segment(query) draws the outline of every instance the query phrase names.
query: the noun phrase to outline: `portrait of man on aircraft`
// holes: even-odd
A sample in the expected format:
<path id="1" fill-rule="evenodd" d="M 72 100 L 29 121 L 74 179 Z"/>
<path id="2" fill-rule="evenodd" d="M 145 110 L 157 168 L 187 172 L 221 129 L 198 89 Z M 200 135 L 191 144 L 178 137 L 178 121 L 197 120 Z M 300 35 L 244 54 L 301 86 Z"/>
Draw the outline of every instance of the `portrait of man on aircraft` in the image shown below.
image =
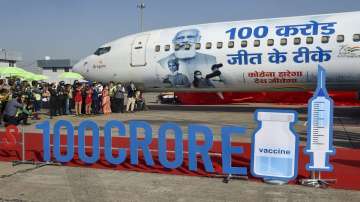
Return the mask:
<path id="1" fill-rule="evenodd" d="M 164 68 L 168 68 L 168 61 L 175 59 L 178 59 L 179 64 L 179 68 L 178 72 L 184 74 L 188 76 L 188 78 L 193 78 L 195 70 L 199 70 L 206 74 L 207 73 L 211 73 L 211 69 L 212 65 L 216 64 L 216 57 L 209 55 L 197 52 L 196 47 L 196 43 L 199 43 L 201 38 L 200 31 L 196 29 L 189 29 L 183 30 L 178 32 L 172 40 L 174 47 L 176 47 L 174 53 L 173 53 L 157 62 Z"/>
<path id="2" fill-rule="evenodd" d="M 181 88 L 188 88 L 192 85 L 191 84 L 187 76 L 183 74 L 178 72 L 179 68 L 179 60 L 176 58 L 168 61 L 168 67 L 171 72 L 171 74 L 169 74 L 164 78 L 163 83 L 169 84 L 172 86 L 170 87 Z"/>

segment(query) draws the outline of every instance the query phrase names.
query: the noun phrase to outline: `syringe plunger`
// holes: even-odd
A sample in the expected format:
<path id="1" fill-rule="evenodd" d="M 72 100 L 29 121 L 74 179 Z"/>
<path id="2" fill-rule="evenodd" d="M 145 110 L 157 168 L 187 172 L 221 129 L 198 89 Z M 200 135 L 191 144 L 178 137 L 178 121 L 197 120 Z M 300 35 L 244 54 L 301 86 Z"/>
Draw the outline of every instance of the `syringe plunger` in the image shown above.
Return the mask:
<path id="1" fill-rule="evenodd" d="M 327 154 L 326 153 L 328 152 L 320 151 L 309 151 L 307 152 L 311 152 L 312 158 L 313 158 L 311 163 L 309 164 L 309 168 L 326 169 L 330 169 L 330 167 L 325 165 L 326 161 Z"/>

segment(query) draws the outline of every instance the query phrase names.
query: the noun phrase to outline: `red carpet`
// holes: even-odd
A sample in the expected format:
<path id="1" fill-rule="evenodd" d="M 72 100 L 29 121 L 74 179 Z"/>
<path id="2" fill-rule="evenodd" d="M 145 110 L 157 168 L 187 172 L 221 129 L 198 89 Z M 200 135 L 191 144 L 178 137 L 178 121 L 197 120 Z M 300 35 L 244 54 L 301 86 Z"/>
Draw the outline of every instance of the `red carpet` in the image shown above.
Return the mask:
<path id="1" fill-rule="evenodd" d="M 221 155 L 212 155 L 211 157 L 216 173 L 206 173 L 200 159 L 198 162 L 198 171 L 196 172 L 189 171 L 188 164 L 187 154 L 184 155 L 184 162 L 181 168 L 175 169 L 167 169 L 162 167 L 158 160 L 157 153 L 157 140 L 154 138 L 150 148 L 156 150 L 152 153 L 155 164 L 155 167 L 147 167 L 142 157 L 142 151 L 139 155 L 139 165 L 135 166 L 130 164 L 130 159 L 128 158 L 123 164 L 116 166 L 109 164 L 101 152 L 101 159 L 95 164 L 87 165 L 78 160 L 77 154 L 75 154 L 74 160 L 64 165 L 69 166 L 105 169 L 122 170 L 156 173 L 195 176 L 206 176 L 210 177 L 221 173 Z M 330 173 L 322 173 L 323 178 L 337 179 L 336 184 L 329 186 L 332 188 L 360 190 L 360 150 L 341 148 L 337 148 L 336 155 L 331 157 L 331 163 L 334 167 L 334 172 Z M 42 161 L 42 134 L 26 134 L 26 160 Z M 21 160 L 21 146 L 19 145 L 12 146 L 1 144 L 0 147 L 0 161 L 6 161 Z M 244 147 L 245 151 L 244 155 L 233 155 L 233 166 L 240 166 L 248 168 L 248 175 L 250 180 L 259 180 L 252 177 L 249 170 L 250 156 L 250 144 L 244 143 L 232 143 L 237 146 L 240 145 Z M 299 170 L 298 179 L 308 178 L 310 174 L 305 169 L 305 164 L 309 161 L 308 157 L 303 154 L 303 148 L 301 148 L 299 164 Z M 129 148 L 129 139 L 127 138 L 113 137 L 113 147 Z M 215 141 L 211 152 L 219 154 L 221 153 L 221 142 Z M 173 141 L 169 139 L 168 148 L 169 152 L 173 150 Z M 88 136 L 86 141 L 87 145 L 90 145 L 92 137 Z M 184 141 L 184 150 L 187 151 L 187 141 Z M 62 144 L 66 144 L 65 136 L 62 136 Z M 168 153 L 169 160 L 173 158 L 173 153 Z M 3 140 L 4 133 L 0 133 L 0 140 Z M 16 137 L 18 143 L 21 137 Z M 75 136 L 75 144 L 77 144 L 77 139 Z M 101 138 L 101 145 L 103 145 L 103 141 Z M 88 155 L 92 154 L 90 150 Z M 78 151 L 75 148 L 75 153 Z"/>
<path id="2" fill-rule="evenodd" d="M 175 93 L 179 100 L 181 104 L 188 105 L 221 105 L 225 104 L 248 103 L 268 103 L 294 105 L 306 105 L 313 94 L 313 92 L 227 92 L 223 93 L 224 99 L 220 99 L 219 95 L 216 93 L 201 93 L 198 92 L 194 93 Z M 336 106 L 360 106 L 360 102 L 358 97 L 358 92 L 352 91 L 330 91 L 329 93 L 334 101 Z"/>

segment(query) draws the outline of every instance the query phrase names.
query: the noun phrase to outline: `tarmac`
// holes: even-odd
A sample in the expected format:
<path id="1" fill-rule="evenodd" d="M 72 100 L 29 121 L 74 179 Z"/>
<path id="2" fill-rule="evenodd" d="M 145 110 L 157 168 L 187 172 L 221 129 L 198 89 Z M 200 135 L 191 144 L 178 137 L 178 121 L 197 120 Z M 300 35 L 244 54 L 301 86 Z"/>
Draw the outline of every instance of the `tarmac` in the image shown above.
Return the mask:
<path id="1" fill-rule="evenodd" d="M 242 180 L 233 180 L 226 184 L 221 179 L 215 178 L 180 176 L 148 173 L 144 173 L 58 166 L 48 166 L 37 168 L 32 165 L 21 165 L 13 167 L 10 163 L 0 162 L 0 201 L 244 201 L 248 200 L 255 201 L 360 201 L 360 191 L 310 188 L 298 185 L 290 185 L 276 186 L 258 182 Z M 133 113 L 117 114 L 83 117 L 66 116 L 53 118 L 50 122 L 54 124 L 57 120 L 64 119 L 72 121 L 74 125 L 78 125 L 82 120 L 89 119 L 96 121 L 102 127 L 108 120 L 115 119 L 127 123 L 131 120 L 143 120 L 150 123 L 155 137 L 161 124 L 167 122 L 178 123 L 186 134 L 188 124 L 198 123 L 207 126 L 214 131 L 214 139 L 221 140 L 220 131 L 223 125 L 236 125 L 246 127 L 247 131 L 245 135 L 233 140 L 239 142 L 250 142 L 252 132 L 257 126 L 253 116 L 255 110 L 261 108 L 272 108 L 293 109 L 299 113 L 299 120 L 295 127 L 302 140 L 301 144 L 305 145 L 306 135 L 306 106 L 293 106 L 266 104 L 245 104 L 217 106 L 198 106 L 164 105 L 155 102 L 156 94 L 145 94 L 149 110 Z M 343 147 L 355 149 L 360 149 L 360 107 L 337 107 L 334 112 L 334 143 L 336 147 Z M 23 127 L 25 132 L 41 132 L 33 125 Z M 48 119 L 47 115 L 42 115 L 43 120 Z"/>
<path id="2" fill-rule="evenodd" d="M 14 167 L 9 163 L 0 163 L 0 173 L 11 176 L 0 178 L 0 201 L 85 201 L 138 201 L 155 202 L 176 201 L 180 202 L 187 201 L 207 202 L 240 201 L 354 201 L 360 201 L 360 192 L 334 189 L 318 189 L 293 185 L 274 186 L 259 182 L 246 181 L 242 180 L 234 180 L 227 184 L 223 183 L 221 179 L 213 178 L 178 176 L 148 173 L 128 172 L 82 168 L 49 166 L 23 172 L 14 175 L 10 175 L 17 170 L 22 170 L 28 168 L 32 168 L 32 166 L 24 166 Z"/>

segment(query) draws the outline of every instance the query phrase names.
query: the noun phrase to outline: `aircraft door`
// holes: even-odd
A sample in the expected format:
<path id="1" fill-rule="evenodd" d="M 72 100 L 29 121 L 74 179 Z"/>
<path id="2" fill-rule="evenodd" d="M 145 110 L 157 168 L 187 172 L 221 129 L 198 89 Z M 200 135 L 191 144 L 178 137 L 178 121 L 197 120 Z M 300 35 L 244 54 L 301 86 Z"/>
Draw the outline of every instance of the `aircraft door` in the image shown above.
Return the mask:
<path id="1" fill-rule="evenodd" d="M 131 63 L 130 65 L 134 67 L 143 66 L 144 66 L 147 64 L 146 59 L 146 48 L 149 37 L 149 35 L 142 35 L 135 38 L 131 46 Z"/>

